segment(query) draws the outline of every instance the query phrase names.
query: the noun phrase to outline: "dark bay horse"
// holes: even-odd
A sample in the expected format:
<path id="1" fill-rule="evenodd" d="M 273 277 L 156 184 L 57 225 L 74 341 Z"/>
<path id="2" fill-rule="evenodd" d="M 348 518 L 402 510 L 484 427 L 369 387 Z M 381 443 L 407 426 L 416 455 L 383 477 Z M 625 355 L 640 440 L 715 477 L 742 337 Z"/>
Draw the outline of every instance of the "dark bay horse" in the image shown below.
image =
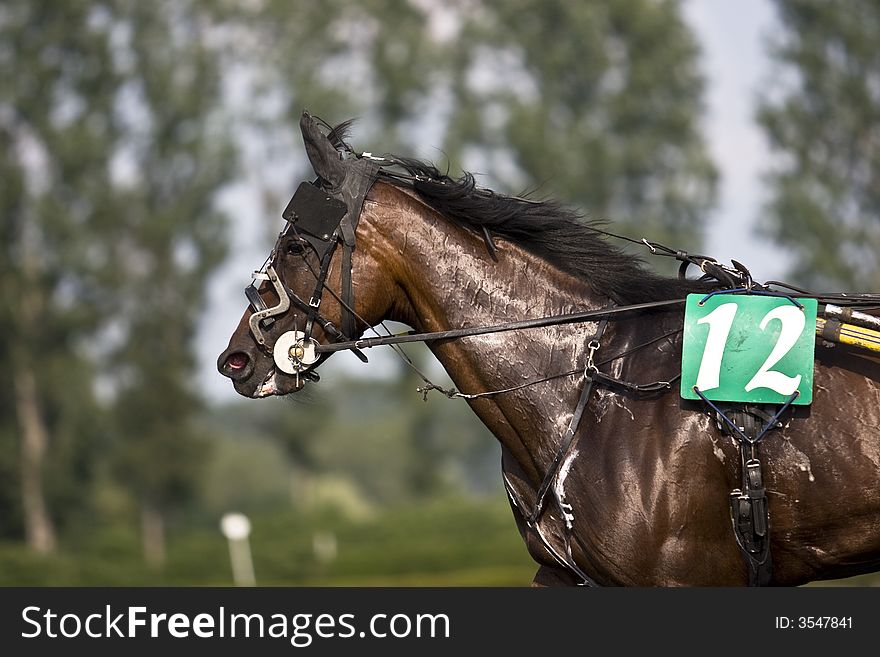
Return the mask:
<path id="1" fill-rule="evenodd" d="M 598 320 L 434 341 L 428 344 L 462 393 L 504 392 L 470 398 L 467 403 L 502 444 L 502 468 L 518 528 L 539 567 L 534 584 L 580 584 L 579 572 L 601 585 L 668 586 L 740 586 L 748 583 L 747 567 L 734 540 L 727 494 L 739 484 L 739 457 L 735 441 L 720 431 L 702 403 L 681 399 L 676 389 L 641 395 L 601 385 L 592 393 L 571 445 L 556 469 L 551 466 L 579 400 L 588 359 L 607 375 L 630 382 L 671 381 L 680 369 L 683 310 L 681 305 L 624 314 L 607 322 L 600 337 Z M 608 307 L 682 298 L 687 292 L 706 289 L 707 283 L 659 277 L 591 231 L 572 212 L 556 204 L 505 197 L 475 187 L 470 176 L 455 180 L 413 160 L 395 160 L 407 173 L 386 175 L 367 158 L 341 157 L 345 143 L 338 131 L 326 135 L 307 114 L 301 124 L 307 151 L 326 197 L 291 210 L 290 220 L 311 206 L 339 221 L 340 230 L 330 236 L 284 229 L 262 273 L 263 280 L 217 365 L 241 395 L 253 398 L 296 392 L 316 379 L 313 370 L 328 354 L 310 355 L 301 371 L 284 371 L 275 355 L 285 336 L 309 336 L 309 341 L 282 345 L 293 350 L 352 337 L 388 318 L 427 332 L 482 326 Z M 817 344 L 813 404 L 797 408 L 762 443 L 771 528 L 772 585 L 791 585 L 858 574 L 880 569 L 880 363 L 871 357 Z M 553 499 L 533 525 L 525 522 L 548 471 Z M 349 250 L 333 249 L 337 239 L 352 241 Z"/>

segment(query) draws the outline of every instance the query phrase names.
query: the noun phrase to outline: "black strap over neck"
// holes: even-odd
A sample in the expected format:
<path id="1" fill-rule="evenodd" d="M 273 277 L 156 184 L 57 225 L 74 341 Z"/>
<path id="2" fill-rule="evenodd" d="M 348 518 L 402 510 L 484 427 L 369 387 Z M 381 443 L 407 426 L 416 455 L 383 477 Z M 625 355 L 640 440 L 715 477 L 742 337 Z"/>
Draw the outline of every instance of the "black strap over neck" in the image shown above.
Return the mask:
<path id="1" fill-rule="evenodd" d="M 339 239 L 342 243 L 342 251 L 343 257 L 341 279 L 342 288 L 341 293 L 343 303 L 342 314 L 342 332 L 353 340 L 357 338 L 357 320 L 353 313 L 354 303 L 352 284 L 352 258 L 356 245 L 356 231 L 366 196 L 377 178 L 381 167 L 380 163 L 367 159 L 348 161 L 345 178 L 340 185 L 327 189 L 328 193 L 339 199 L 345 204 L 347 212 L 340 222 L 337 230 Z"/>

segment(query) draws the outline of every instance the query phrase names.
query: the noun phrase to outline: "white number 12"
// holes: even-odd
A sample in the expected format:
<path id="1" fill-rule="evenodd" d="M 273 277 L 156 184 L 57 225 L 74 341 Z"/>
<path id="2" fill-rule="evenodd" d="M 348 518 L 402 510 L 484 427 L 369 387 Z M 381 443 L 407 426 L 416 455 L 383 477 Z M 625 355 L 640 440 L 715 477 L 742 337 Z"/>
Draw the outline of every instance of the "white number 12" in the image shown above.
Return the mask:
<path id="1" fill-rule="evenodd" d="M 780 334 L 773 349 L 758 371 L 745 386 L 745 391 L 749 392 L 756 388 L 769 388 L 780 394 L 792 395 L 800 383 L 802 375 L 792 377 L 770 369 L 795 346 L 803 330 L 806 321 L 803 312 L 796 307 L 787 305 L 774 308 L 765 315 L 758 326 L 763 332 L 771 320 L 776 319 L 782 323 Z M 704 392 L 720 386 L 720 370 L 725 347 L 738 307 L 736 303 L 727 303 L 720 306 L 696 323 L 709 325 L 709 331 L 695 386 Z"/>

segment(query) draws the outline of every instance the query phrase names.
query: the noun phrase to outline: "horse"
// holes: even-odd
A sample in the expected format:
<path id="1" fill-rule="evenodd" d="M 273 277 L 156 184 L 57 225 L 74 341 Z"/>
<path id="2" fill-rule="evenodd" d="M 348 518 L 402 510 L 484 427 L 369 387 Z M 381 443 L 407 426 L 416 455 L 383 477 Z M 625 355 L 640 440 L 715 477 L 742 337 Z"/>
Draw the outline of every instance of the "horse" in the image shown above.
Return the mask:
<path id="1" fill-rule="evenodd" d="M 298 191 L 284 215 L 288 222 L 247 297 L 251 301 L 218 361 L 219 371 L 248 399 L 295 393 L 318 380 L 315 370 L 339 341 L 360 353 L 370 344 L 360 334 L 385 320 L 401 322 L 430 337 L 429 347 L 449 375 L 460 395 L 501 444 L 503 477 L 515 522 L 537 569 L 533 586 L 594 584 L 602 586 L 745 586 L 753 574 L 731 527 L 730 492 L 741 483 L 741 447 L 704 403 L 682 398 L 669 389 L 682 360 L 682 307 L 667 301 L 727 287 L 716 280 L 665 277 L 653 272 L 643 261 L 611 243 L 601 229 L 561 203 L 506 196 L 478 187 L 470 174 L 455 179 L 416 159 L 356 155 L 345 140 L 347 125 L 333 129 L 305 112 L 300 122 L 307 154 L 318 178 L 303 198 Z M 880 568 L 880 372 L 877 359 L 816 339 L 813 404 L 789 408 L 761 444 L 772 570 L 764 584 L 789 586 L 871 572 Z M 582 318 L 564 323 L 528 322 L 545 316 Z M 607 308 L 631 311 L 604 315 Z"/>

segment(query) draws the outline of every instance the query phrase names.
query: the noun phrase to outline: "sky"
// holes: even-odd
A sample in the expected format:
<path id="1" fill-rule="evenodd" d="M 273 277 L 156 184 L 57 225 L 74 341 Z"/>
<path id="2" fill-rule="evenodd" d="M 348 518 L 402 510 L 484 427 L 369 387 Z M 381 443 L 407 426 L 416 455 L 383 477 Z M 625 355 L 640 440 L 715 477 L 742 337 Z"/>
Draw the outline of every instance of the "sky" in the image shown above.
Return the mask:
<path id="1" fill-rule="evenodd" d="M 688 0 L 684 5 L 685 18 L 691 25 L 703 48 L 703 70 L 707 83 L 707 112 L 704 118 L 704 131 L 713 158 L 721 173 L 719 203 L 709 219 L 705 253 L 726 264 L 735 258 L 748 267 L 757 281 L 783 278 L 788 263 L 777 247 L 761 239 L 754 231 L 760 224 L 761 209 L 766 192 L 761 183 L 762 175 L 770 160 L 770 153 L 762 132 L 754 120 L 755 102 L 762 86 L 772 82 L 765 44 L 777 24 L 777 18 L 769 0 Z"/>
<path id="2" fill-rule="evenodd" d="M 702 66 L 706 82 L 706 112 L 703 118 L 703 129 L 711 154 L 720 174 L 718 203 L 707 219 L 706 242 L 702 252 L 725 264 L 735 259 L 745 264 L 758 281 L 784 278 L 787 262 L 777 246 L 762 240 L 756 233 L 766 192 L 761 182 L 762 174 L 769 161 L 769 149 L 753 117 L 758 90 L 770 82 L 770 68 L 764 45 L 777 22 L 770 0 L 686 0 L 683 6 L 685 18 L 692 27 L 703 50 Z M 267 253 L 263 221 L 253 211 L 263 206 L 255 190 L 244 181 L 229 192 L 225 205 L 232 210 L 233 250 L 230 258 L 209 283 L 208 304 L 198 338 L 199 367 L 197 384 L 211 402 L 221 403 L 238 399 L 229 381 L 218 374 L 215 365 L 217 356 L 223 351 L 247 304 L 242 290 L 250 281 L 250 273 L 261 265 Z M 372 363 L 364 365 L 349 353 L 339 353 L 321 369 L 322 378 L 330 380 L 344 372 L 350 375 L 379 376 L 389 371 L 393 356 L 388 349 L 375 349 L 368 352 Z"/>

